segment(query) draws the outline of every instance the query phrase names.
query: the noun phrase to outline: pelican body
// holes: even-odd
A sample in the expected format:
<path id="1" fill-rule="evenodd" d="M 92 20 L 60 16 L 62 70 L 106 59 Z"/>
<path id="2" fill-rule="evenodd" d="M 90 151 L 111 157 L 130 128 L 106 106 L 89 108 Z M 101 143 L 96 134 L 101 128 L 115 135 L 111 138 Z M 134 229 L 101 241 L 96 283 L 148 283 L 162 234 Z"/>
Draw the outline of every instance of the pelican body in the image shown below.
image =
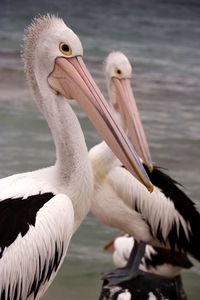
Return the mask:
<path id="1" fill-rule="evenodd" d="M 145 245 L 145 250 L 144 255 L 141 260 L 139 267 L 139 269 L 143 271 L 161 276 L 172 278 L 180 275 L 182 270 L 191 268 L 193 266 L 189 259 L 184 254 L 180 253 L 173 252 L 163 248 L 156 247 L 149 245 Z M 104 249 L 114 254 L 112 256 L 115 267 L 120 268 L 125 267 L 128 262 L 129 257 L 131 253 L 132 248 L 135 247 L 135 239 L 127 234 L 123 234 L 123 235 L 116 238 L 105 246 Z"/>
<path id="2" fill-rule="evenodd" d="M 71 237 L 78 228 L 90 209 L 94 188 L 94 181 L 93 174 L 84 137 L 79 122 L 68 101 L 73 99 L 77 100 L 107 141 L 113 150 L 132 173 L 137 169 L 138 178 L 149 186 L 150 182 L 123 130 L 116 123 L 100 91 L 94 82 L 82 59 L 83 49 L 80 41 L 76 34 L 59 18 L 47 15 L 42 17 L 36 18 L 28 28 L 25 34 L 23 57 L 26 76 L 36 104 L 46 120 L 51 131 L 56 150 L 56 160 L 54 165 L 43 169 L 14 175 L 0 180 L 0 300 L 35 300 L 40 299 L 54 278 L 65 257 Z"/>
<path id="3" fill-rule="evenodd" d="M 99 300 L 128 299 L 139 299 L 143 300 L 156 299 L 186 300 L 187 296 L 184 290 L 180 274 L 182 268 L 189 268 L 193 265 L 184 254 L 174 252 L 161 248 L 154 247 L 146 244 L 144 255 L 141 260 L 139 268 L 142 272 L 139 276 L 128 281 L 119 283 L 117 286 L 109 286 L 106 280 L 104 280 Z M 127 235 L 128 234 L 124 234 L 116 238 L 105 246 L 104 249 L 113 253 L 113 261 L 115 266 L 122 268 L 126 266 L 133 247 L 135 247 L 135 242 L 134 238 Z"/>

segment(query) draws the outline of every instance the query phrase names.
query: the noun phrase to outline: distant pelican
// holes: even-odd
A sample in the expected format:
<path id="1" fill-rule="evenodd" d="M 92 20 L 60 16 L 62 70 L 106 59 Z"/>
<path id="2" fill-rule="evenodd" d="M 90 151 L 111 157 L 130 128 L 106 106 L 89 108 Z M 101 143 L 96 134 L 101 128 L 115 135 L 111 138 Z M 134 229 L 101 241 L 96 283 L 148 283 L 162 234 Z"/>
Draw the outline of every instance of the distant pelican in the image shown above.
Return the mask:
<path id="1" fill-rule="evenodd" d="M 56 153 L 56 161 L 54 166 L 31 172 L 14 175 L 0 180 L 0 300 L 28 300 L 39 299 L 44 293 L 54 278 L 64 259 L 71 237 L 85 217 L 90 208 L 93 194 L 93 174 L 88 157 L 88 153 L 83 134 L 77 119 L 67 100 L 72 98 L 77 100 L 115 152 L 131 171 L 138 168 L 138 175 L 145 184 L 149 185 L 148 179 L 144 177 L 146 172 L 140 173 L 140 165 L 134 152 L 127 140 L 124 133 L 117 125 L 112 117 L 105 100 L 93 80 L 82 60 L 82 46 L 78 38 L 71 29 L 66 26 L 62 19 L 47 15 L 34 20 L 32 24 L 27 30 L 25 36 L 24 55 L 25 73 L 38 108 L 43 114 L 50 128 L 55 143 Z"/>
<path id="2" fill-rule="evenodd" d="M 146 169 L 154 185 L 158 187 L 154 189 L 153 193 L 148 193 L 138 181 L 133 178 L 127 170 L 123 168 L 112 152 L 104 142 L 92 148 L 89 155 L 91 160 L 96 181 L 95 184 L 96 193 L 92 203 L 92 211 L 97 218 L 101 220 L 104 224 L 118 228 L 134 237 L 137 241 L 141 240 L 152 245 L 190 254 L 198 260 L 200 260 L 200 253 L 199 249 L 200 239 L 200 216 L 194 204 L 178 186 L 176 182 L 153 165 L 151 159 L 149 149 L 134 99 L 131 87 L 130 80 L 132 77 L 132 69 L 128 60 L 122 53 L 114 52 L 109 55 L 106 61 L 105 69 L 108 85 L 110 99 L 118 119 L 126 130 L 127 127 L 132 142 L 145 163 Z M 104 278 L 108 279 L 111 284 L 116 284 L 137 275 L 138 265 L 140 259 L 138 254 L 136 258 L 133 254 L 135 262 L 130 270 L 117 270 L 111 273 L 105 274 Z M 143 254 L 144 247 L 137 253 Z"/>
<path id="3" fill-rule="evenodd" d="M 193 266 L 187 256 L 181 253 L 177 253 L 163 248 L 156 247 L 149 245 L 145 245 L 145 250 L 144 255 L 141 260 L 139 267 L 140 270 L 161 276 L 172 278 L 178 275 L 180 275 L 182 270 L 190 268 Z M 113 260 L 115 267 L 121 268 L 126 266 L 128 262 L 129 257 L 131 253 L 131 251 L 135 244 L 134 238 L 126 234 L 117 237 L 106 245 L 104 249 L 112 253 Z"/>
<path id="4" fill-rule="evenodd" d="M 157 299 L 180 300 L 186 300 L 187 296 L 184 290 L 180 273 L 183 268 L 190 268 L 192 265 L 187 256 L 179 252 L 180 253 L 173 252 L 163 248 L 154 247 L 146 244 L 145 248 L 145 252 L 140 263 L 139 268 L 142 271 L 139 276 L 128 281 L 112 286 L 107 285 L 106 279 L 103 284 L 99 300 L 111 300 L 115 299 L 119 300 L 132 299 L 138 299 L 142 300 Z M 124 267 L 128 262 L 130 254 L 134 245 L 134 238 L 127 235 L 128 234 L 124 234 L 117 237 L 106 245 L 104 249 L 113 253 L 113 261 L 116 267 Z"/>

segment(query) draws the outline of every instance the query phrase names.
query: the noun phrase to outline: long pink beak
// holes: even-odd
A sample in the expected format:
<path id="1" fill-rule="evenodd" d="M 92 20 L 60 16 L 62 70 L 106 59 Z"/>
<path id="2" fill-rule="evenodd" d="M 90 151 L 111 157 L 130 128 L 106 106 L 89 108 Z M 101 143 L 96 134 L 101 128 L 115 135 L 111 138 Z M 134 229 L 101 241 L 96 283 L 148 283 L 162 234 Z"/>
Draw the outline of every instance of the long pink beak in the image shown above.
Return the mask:
<path id="1" fill-rule="evenodd" d="M 115 93 L 113 101 L 114 101 L 114 106 L 118 107 L 120 113 L 124 119 L 125 125 L 128 130 L 130 138 L 138 154 L 144 162 L 148 167 L 150 171 L 153 169 L 153 165 L 148 144 L 144 130 L 142 124 L 139 113 L 133 93 L 131 88 L 130 79 L 126 78 L 127 79 L 119 79 L 115 77 L 111 79 L 113 84 L 115 88 Z"/>
<path id="2" fill-rule="evenodd" d="M 55 66 L 53 72 L 49 75 L 48 82 L 53 89 L 67 98 L 77 100 L 103 138 L 115 154 L 131 173 L 135 176 L 151 191 L 153 190 L 153 186 L 150 181 L 133 147 L 125 134 L 115 121 L 108 105 L 102 94 L 92 78 L 83 61 L 81 56 L 68 58 L 58 57 L 55 62 Z"/>

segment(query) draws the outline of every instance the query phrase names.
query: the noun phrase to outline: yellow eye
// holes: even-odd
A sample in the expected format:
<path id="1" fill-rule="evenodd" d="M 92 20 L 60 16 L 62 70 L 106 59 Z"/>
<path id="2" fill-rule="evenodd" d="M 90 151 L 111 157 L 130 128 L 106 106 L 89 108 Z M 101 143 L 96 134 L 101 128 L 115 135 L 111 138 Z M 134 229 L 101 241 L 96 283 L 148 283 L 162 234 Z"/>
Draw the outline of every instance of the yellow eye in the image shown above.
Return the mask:
<path id="1" fill-rule="evenodd" d="M 119 78 L 122 74 L 122 71 L 120 69 L 116 69 L 115 72 L 115 73 Z"/>
<path id="2" fill-rule="evenodd" d="M 71 50 L 70 46 L 62 42 L 59 44 L 59 49 L 64 55 L 68 55 L 68 56 L 72 54 L 72 50 Z"/>

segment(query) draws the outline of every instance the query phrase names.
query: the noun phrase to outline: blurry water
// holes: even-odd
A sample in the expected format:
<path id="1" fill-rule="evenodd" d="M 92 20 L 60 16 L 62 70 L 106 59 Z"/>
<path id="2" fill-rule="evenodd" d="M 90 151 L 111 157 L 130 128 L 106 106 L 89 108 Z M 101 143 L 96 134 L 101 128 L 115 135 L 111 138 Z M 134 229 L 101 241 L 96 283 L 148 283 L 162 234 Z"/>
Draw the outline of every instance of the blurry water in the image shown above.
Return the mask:
<path id="1" fill-rule="evenodd" d="M 134 67 L 133 87 L 150 145 L 154 161 L 170 170 L 170 174 L 184 185 L 186 191 L 199 206 L 199 180 L 200 118 L 200 89 L 199 85 L 200 71 L 200 7 L 197 1 L 147 1 L 143 0 L 125 1 L 82 1 L 68 0 L 49 1 L 1 0 L 0 19 L 0 164 L 0 178 L 18 172 L 36 169 L 53 163 L 55 158 L 54 147 L 47 125 L 32 103 L 31 96 L 26 85 L 23 73 L 23 68 L 19 54 L 22 41 L 23 29 L 29 24 L 32 17 L 40 13 L 48 12 L 58 14 L 63 17 L 67 24 L 77 32 L 83 43 L 86 62 L 102 91 L 106 94 L 106 87 L 104 79 L 102 63 L 109 52 L 113 50 L 121 50 L 128 56 Z M 109 256 L 102 252 L 102 245 L 117 231 L 101 225 L 92 216 L 88 217 L 71 242 L 69 254 L 55 282 L 43 299 L 58 299 L 97 299 L 100 287 L 99 273 L 111 266 L 111 260 Z M 190 299 L 199 299 L 200 286 L 199 288 L 200 270 L 198 264 L 194 269 L 184 274 L 185 284 Z M 89 148 L 100 140 L 97 134 L 83 113 L 75 108 L 78 112 L 87 142 Z"/>

